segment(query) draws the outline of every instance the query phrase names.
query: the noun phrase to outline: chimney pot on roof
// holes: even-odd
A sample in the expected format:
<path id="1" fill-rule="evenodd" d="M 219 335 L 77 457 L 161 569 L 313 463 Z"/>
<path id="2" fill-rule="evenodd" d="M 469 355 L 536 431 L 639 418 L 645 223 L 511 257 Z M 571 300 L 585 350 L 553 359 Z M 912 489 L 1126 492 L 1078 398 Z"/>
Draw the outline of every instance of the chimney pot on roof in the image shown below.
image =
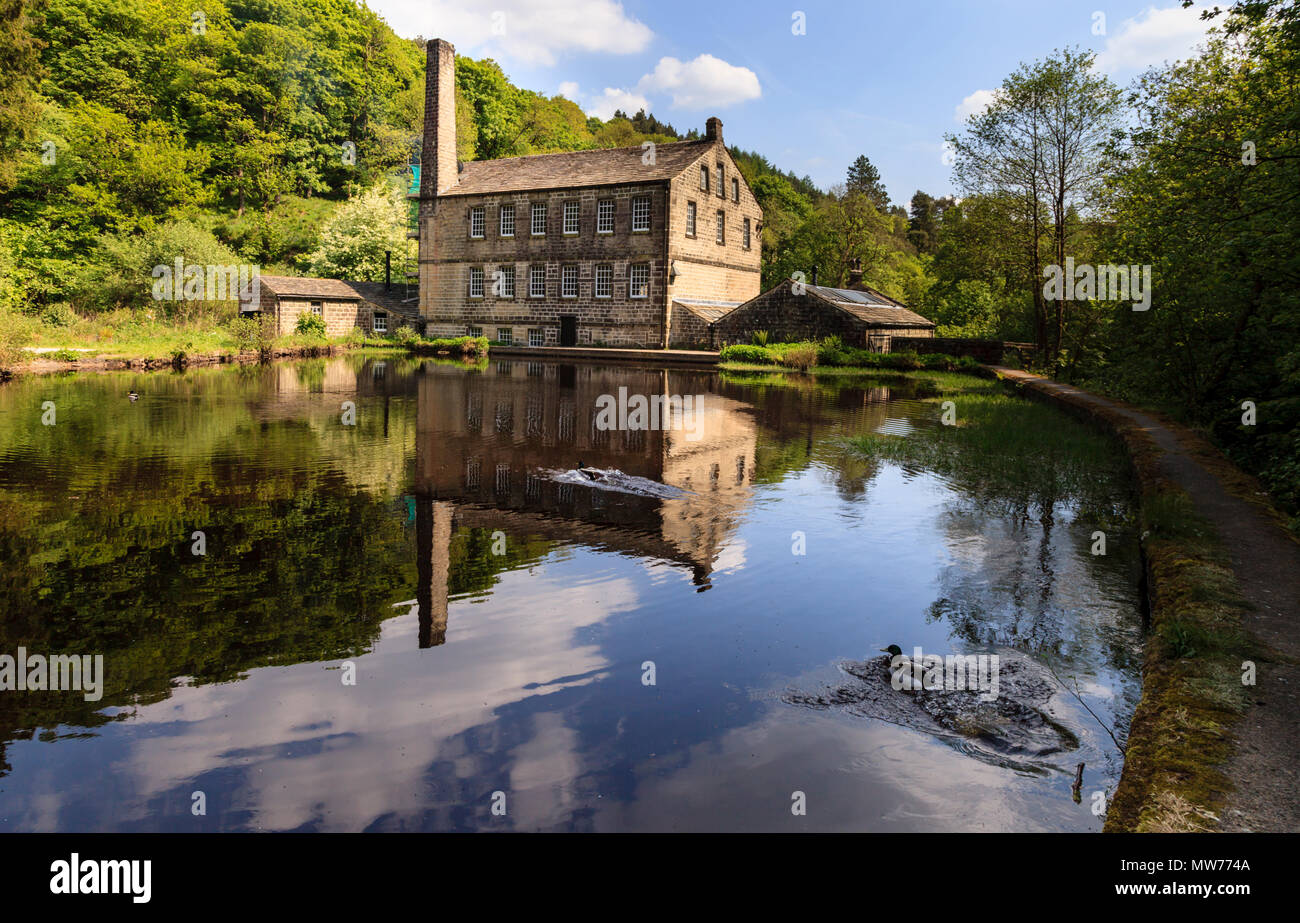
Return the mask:
<path id="1" fill-rule="evenodd" d="M 850 259 L 848 264 L 849 272 L 849 282 L 851 286 L 859 286 L 862 282 L 862 272 L 860 259 Z"/>
<path id="2" fill-rule="evenodd" d="M 716 117 L 710 117 L 706 123 L 706 140 L 721 143 L 723 139 L 722 132 L 722 123 L 720 119 Z"/>

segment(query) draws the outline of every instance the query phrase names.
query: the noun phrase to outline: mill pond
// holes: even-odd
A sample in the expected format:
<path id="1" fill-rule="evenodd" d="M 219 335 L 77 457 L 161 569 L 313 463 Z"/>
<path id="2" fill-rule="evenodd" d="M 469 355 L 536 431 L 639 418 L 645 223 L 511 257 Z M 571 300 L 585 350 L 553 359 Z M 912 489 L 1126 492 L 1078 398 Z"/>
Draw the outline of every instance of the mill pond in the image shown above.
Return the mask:
<path id="1" fill-rule="evenodd" d="M 1128 468 L 1120 446 L 1052 409 L 1011 396 L 996 382 L 950 374 L 815 377 L 489 359 L 475 367 L 395 356 L 355 356 L 172 373 L 24 377 L 0 390 L 0 654 L 103 655 L 102 698 L 55 690 L 0 691 L 0 831 L 712 830 L 1099 831 L 1096 805 L 1117 784 L 1128 723 L 1141 689 L 1140 563 Z M 947 710 L 941 693 L 895 691 L 875 660 L 890 645 L 942 655 L 998 656 L 1003 679 L 996 712 L 977 718 Z M 595 425 L 600 405 L 625 388 L 628 395 L 698 395 L 689 428 L 610 429 Z"/>

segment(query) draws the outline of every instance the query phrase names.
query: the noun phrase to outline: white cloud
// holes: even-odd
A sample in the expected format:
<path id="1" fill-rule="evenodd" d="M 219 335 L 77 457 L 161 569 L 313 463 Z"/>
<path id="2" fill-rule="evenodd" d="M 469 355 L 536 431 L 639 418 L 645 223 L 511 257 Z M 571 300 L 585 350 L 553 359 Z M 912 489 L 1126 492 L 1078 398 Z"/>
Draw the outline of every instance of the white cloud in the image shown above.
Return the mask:
<path id="1" fill-rule="evenodd" d="M 653 72 L 642 77 L 635 89 L 643 93 L 671 93 L 673 106 L 688 109 L 699 109 L 721 107 L 760 98 L 761 89 L 757 75 L 748 68 L 734 65 L 708 54 L 702 54 L 687 63 L 672 57 L 661 58 Z"/>
<path id="2" fill-rule="evenodd" d="M 979 89 L 967 96 L 955 107 L 954 114 L 956 120 L 963 123 L 970 117 L 984 111 L 994 100 L 996 96 L 996 90 Z"/>
<path id="3" fill-rule="evenodd" d="M 1116 33 L 1108 38 L 1097 58 L 1098 69 L 1106 73 L 1138 70 L 1188 57 L 1203 40 L 1211 24 L 1200 19 L 1201 7 L 1185 8 L 1175 6 L 1165 9 L 1149 7 L 1136 17 L 1124 20 Z"/>
<path id="4" fill-rule="evenodd" d="M 623 54 L 642 52 L 653 38 L 652 29 L 626 13 L 618 0 L 494 0 L 490 3 L 472 0 L 369 0 L 369 5 L 405 37 L 423 36 L 443 38 L 453 43 L 461 53 L 489 54 L 531 64 L 554 65 L 557 54 L 572 52 Z"/>
<path id="5" fill-rule="evenodd" d="M 571 81 L 565 81 L 560 84 L 558 90 L 559 95 L 564 97 L 572 101 L 577 101 L 579 97 L 579 87 L 578 83 Z"/>
<path id="6" fill-rule="evenodd" d="M 605 120 L 609 119 L 615 111 L 620 109 L 631 116 L 643 108 L 650 113 L 651 107 L 646 97 L 630 91 L 612 88 L 605 88 L 602 95 L 588 101 L 583 108 L 588 115 L 593 115 Z"/>

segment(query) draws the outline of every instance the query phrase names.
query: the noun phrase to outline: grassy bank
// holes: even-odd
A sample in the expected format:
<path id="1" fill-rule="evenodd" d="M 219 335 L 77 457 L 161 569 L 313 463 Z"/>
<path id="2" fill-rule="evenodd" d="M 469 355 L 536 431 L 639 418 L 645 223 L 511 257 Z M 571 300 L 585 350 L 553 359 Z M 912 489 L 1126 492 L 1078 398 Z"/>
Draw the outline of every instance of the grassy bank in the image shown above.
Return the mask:
<path id="1" fill-rule="evenodd" d="M 727 370 L 777 368 L 805 371 L 815 368 L 820 372 L 831 369 L 905 371 L 928 370 L 977 372 L 981 365 L 973 358 L 952 356 L 944 354 L 918 354 L 910 352 L 878 353 L 864 349 L 845 346 L 838 337 L 828 337 L 820 341 L 768 344 L 741 344 L 724 347 L 719 354 L 720 367 Z"/>
<path id="2" fill-rule="evenodd" d="M 74 317 L 65 324 L 54 324 L 10 313 L 0 313 L 0 377 L 60 362 L 68 367 L 111 367 L 126 364 L 154 367 L 160 364 L 190 364 L 231 360 L 250 353 L 266 357 L 318 354 L 323 351 L 370 348 L 401 349 L 421 355 L 483 356 L 489 348 L 485 338 L 426 339 L 409 328 L 401 328 L 384 338 L 355 328 L 344 336 L 327 337 L 321 327 L 307 326 L 288 335 L 277 336 L 257 320 L 205 313 L 166 317 L 145 311 L 116 311 L 93 318 Z"/>

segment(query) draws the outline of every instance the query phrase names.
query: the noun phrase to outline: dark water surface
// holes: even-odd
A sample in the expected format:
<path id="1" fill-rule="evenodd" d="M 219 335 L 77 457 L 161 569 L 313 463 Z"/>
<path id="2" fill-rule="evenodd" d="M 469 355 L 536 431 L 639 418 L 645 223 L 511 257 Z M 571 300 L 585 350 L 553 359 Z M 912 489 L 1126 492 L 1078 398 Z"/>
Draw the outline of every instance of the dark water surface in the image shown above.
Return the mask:
<path id="1" fill-rule="evenodd" d="M 941 434 L 940 399 L 957 396 L 955 378 L 727 378 L 716 373 L 493 360 L 478 368 L 355 356 L 253 367 L 25 379 L 0 388 L 0 653 L 103 654 L 104 698 L 88 703 L 80 692 L 0 691 L 0 830 L 1099 830 L 1092 793 L 1114 788 L 1122 762 L 1107 725 L 1121 741 L 1138 695 L 1141 636 L 1137 547 L 1122 456 L 1102 440 L 1078 479 L 1060 478 L 1049 463 L 1008 478 L 996 451 L 970 465 L 865 455 L 847 440 L 878 432 L 923 447 Z M 854 679 L 842 667 L 892 643 L 936 653 L 1018 653 L 1061 679 L 1045 711 L 1078 745 L 1046 755 L 988 750 L 918 722 L 844 707 L 821 694 Z M 603 431 L 594 426 L 598 397 L 627 394 L 706 395 L 701 412 L 672 418 L 669 431 Z M 616 491 L 587 485 L 570 472 L 578 464 L 621 473 Z M 1070 797 L 1076 763 L 1086 763 L 1081 804 Z M 1097 529 L 1108 536 L 1105 556 L 1090 553 Z M 344 402 L 355 403 L 355 426 L 343 425 Z M 799 791 L 807 814 L 791 813 Z M 192 553 L 200 530 L 207 554 Z"/>

